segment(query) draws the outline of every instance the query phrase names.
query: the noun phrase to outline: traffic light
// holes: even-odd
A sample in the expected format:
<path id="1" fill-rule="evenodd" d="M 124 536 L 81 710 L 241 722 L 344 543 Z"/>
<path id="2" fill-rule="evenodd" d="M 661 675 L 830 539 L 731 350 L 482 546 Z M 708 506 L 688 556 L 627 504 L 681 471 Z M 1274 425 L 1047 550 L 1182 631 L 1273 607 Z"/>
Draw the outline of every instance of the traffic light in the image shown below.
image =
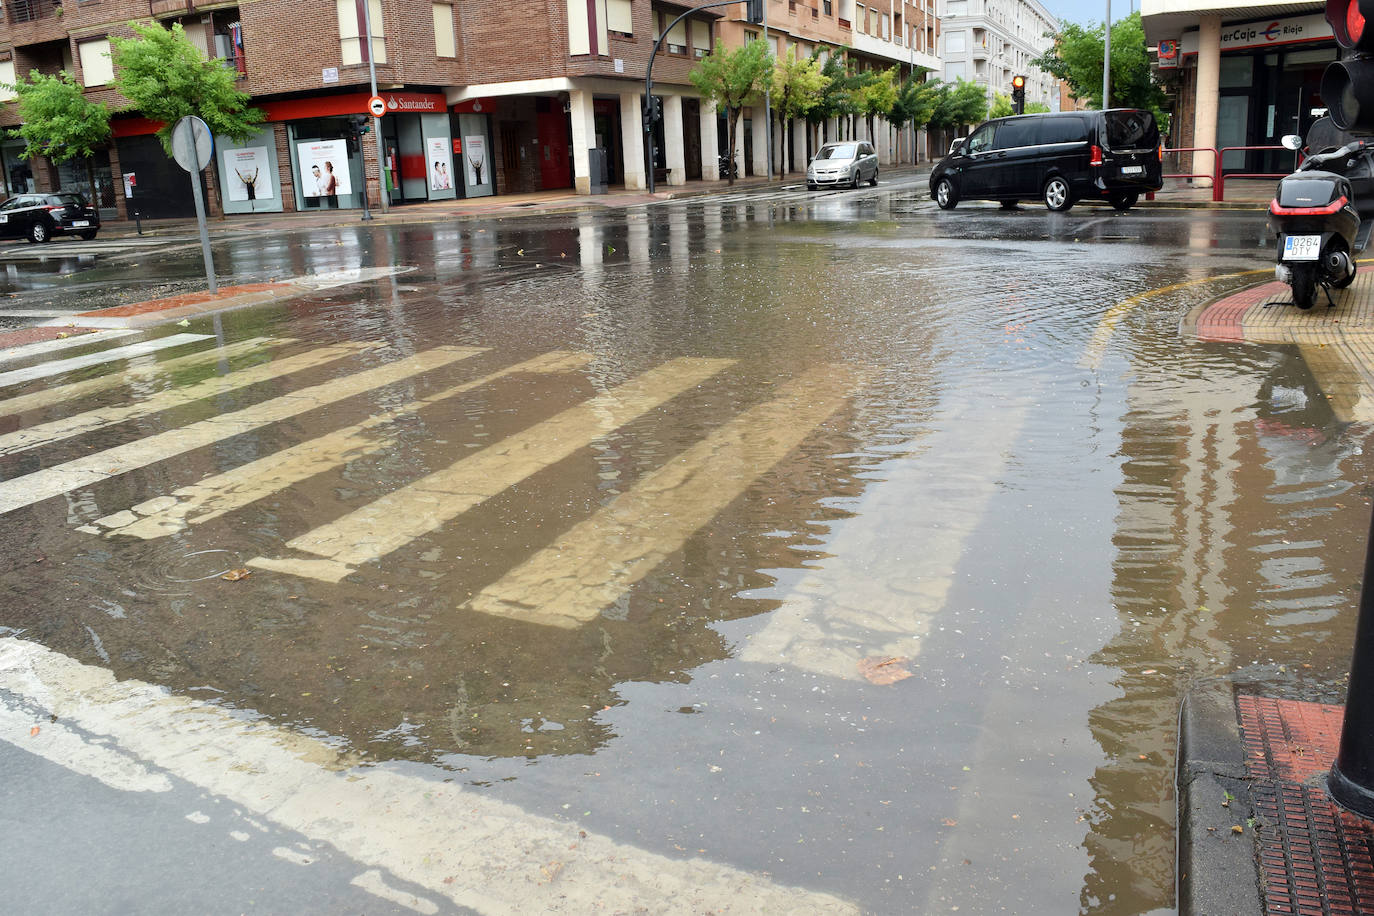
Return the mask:
<path id="1" fill-rule="evenodd" d="M 353 131 L 360 136 L 367 134 L 371 131 L 371 118 L 366 115 L 355 114 L 350 116 L 350 121 Z"/>
<path id="2" fill-rule="evenodd" d="M 1338 44 L 1345 50 L 1344 59 L 1329 64 L 1322 75 L 1320 94 L 1333 122 L 1342 130 L 1374 130 L 1374 29 L 1367 28 L 1367 19 L 1374 15 L 1374 0 L 1326 0 L 1325 14 Z"/>
<path id="3" fill-rule="evenodd" d="M 1017 75 L 1012 78 L 1012 100 L 1014 113 L 1019 115 L 1024 113 L 1025 95 L 1025 84 L 1026 80 L 1023 75 Z"/>
<path id="4" fill-rule="evenodd" d="M 747 0 L 747 17 L 749 22 L 757 24 L 761 24 L 764 20 L 763 4 L 764 0 Z"/>
<path id="5" fill-rule="evenodd" d="M 651 129 L 653 124 L 661 118 L 661 99 L 657 96 L 649 96 L 647 104 L 644 107 L 644 117 L 646 124 L 646 129 Z"/>

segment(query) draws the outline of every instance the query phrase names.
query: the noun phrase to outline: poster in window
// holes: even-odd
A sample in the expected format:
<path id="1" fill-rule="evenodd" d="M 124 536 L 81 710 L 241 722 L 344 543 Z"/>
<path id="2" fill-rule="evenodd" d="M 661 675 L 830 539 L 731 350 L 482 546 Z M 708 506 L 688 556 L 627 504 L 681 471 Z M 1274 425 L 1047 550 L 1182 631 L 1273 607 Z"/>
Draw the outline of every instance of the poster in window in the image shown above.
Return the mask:
<path id="1" fill-rule="evenodd" d="M 346 140 L 341 139 L 311 141 L 298 143 L 298 160 L 302 183 L 302 192 L 305 197 L 333 199 L 341 195 L 348 195 L 352 193 Z"/>
<path id="2" fill-rule="evenodd" d="M 222 152 L 223 173 L 226 181 L 229 201 L 243 202 L 274 198 L 274 181 L 266 147 L 250 147 L 238 149 L 227 149 Z"/>
<path id="3" fill-rule="evenodd" d="M 491 180 L 485 150 L 485 137 L 480 136 L 468 136 L 464 138 L 464 145 L 465 149 L 464 158 L 467 164 L 467 177 L 469 187 L 475 187 L 489 184 Z"/>
<path id="4" fill-rule="evenodd" d="M 428 157 L 426 156 L 430 190 L 435 191 L 448 190 L 452 188 L 452 180 L 449 165 L 450 161 L 447 138 L 427 138 Z"/>

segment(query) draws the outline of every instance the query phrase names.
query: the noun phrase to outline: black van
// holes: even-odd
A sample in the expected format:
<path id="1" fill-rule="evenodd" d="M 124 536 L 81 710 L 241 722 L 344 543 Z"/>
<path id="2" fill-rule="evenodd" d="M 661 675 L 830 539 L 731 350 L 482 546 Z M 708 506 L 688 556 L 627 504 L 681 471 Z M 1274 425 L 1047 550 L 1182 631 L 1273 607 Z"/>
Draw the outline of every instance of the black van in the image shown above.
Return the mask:
<path id="1" fill-rule="evenodd" d="M 961 199 L 997 200 L 1012 208 L 1016 201 L 1040 197 L 1051 211 L 1064 211 L 1080 200 L 1104 200 L 1120 211 L 1134 206 L 1140 194 L 1162 188 L 1162 169 L 1159 131 L 1151 111 L 1114 109 L 1025 115 L 985 121 L 933 169 L 930 178 L 931 195 L 942 209 L 953 209 Z"/>

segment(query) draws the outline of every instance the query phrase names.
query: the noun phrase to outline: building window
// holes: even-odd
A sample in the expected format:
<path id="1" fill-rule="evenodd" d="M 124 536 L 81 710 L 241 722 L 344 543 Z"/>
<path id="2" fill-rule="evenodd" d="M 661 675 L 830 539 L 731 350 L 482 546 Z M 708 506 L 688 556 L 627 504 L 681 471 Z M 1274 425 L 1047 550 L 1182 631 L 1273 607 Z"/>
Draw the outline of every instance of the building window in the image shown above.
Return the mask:
<path id="1" fill-rule="evenodd" d="M 341 64 L 346 65 L 368 63 L 368 43 L 366 39 L 365 16 L 363 3 L 367 2 L 369 6 L 367 13 L 371 20 L 372 34 L 371 46 L 377 63 L 385 63 L 387 59 L 382 16 L 381 0 L 336 0 L 341 46 Z"/>
<path id="2" fill-rule="evenodd" d="M 83 86 L 90 87 L 109 85 L 113 77 L 113 67 L 110 55 L 110 47 L 108 38 L 101 38 L 78 43 L 78 51 L 83 77 Z"/>
<path id="3" fill-rule="evenodd" d="M 695 58 L 703 58 L 711 52 L 713 27 L 709 22 L 692 21 L 692 42 Z"/>
<path id="4" fill-rule="evenodd" d="M 16 81 L 16 72 L 13 60 L 0 62 L 0 102 L 12 101 L 18 97 L 13 87 Z"/>
<path id="5" fill-rule="evenodd" d="M 945 32 L 945 55 L 962 54 L 966 52 L 966 33 L 963 31 Z"/>
<path id="6" fill-rule="evenodd" d="M 744 38 L 745 42 L 760 40 L 760 33 L 752 30 L 744 30 Z"/>
<path id="7" fill-rule="evenodd" d="M 953 82 L 953 81 L 966 78 L 966 64 L 962 61 L 957 62 L 946 62 L 944 70 L 945 78 L 945 82 Z"/>
<path id="8" fill-rule="evenodd" d="M 833 11 L 832 0 L 823 0 L 822 5 L 822 10 L 826 16 L 832 15 Z"/>
<path id="9" fill-rule="evenodd" d="M 670 29 L 664 42 L 664 46 L 669 53 L 683 55 L 687 54 L 687 37 L 685 21 L 680 21 Z M 677 15 L 661 12 L 657 14 L 659 18 L 657 32 L 662 35 L 662 27 Z"/>
<path id="10" fill-rule="evenodd" d="M 453 8 L 451 4 L 437 2 L 432 5 L 436 52 L 437 57 L 456 58 L 456 42 L 454 26 Z"/>
<path id="11" fill-rule="evenodd" d="M 633 34 L 631 0 L 606 0 L 607 27 L 609 31 L 628 36 Z"/>
<path id="12" fill-rule="evenodd" d="M 856 12 L 854 22 L 854 30 L 861 33 L 865 33 L 867 24 L 867 9 L 862 5 L 856 5 Z"/>

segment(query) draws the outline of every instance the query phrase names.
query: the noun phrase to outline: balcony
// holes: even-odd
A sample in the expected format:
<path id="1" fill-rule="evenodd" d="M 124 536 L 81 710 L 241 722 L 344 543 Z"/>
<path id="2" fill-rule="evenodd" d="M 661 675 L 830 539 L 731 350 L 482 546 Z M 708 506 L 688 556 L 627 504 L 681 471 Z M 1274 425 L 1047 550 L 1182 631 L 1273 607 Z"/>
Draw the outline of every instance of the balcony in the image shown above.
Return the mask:
<path id="1" fill-rule="evenodd" d="M 5 18 L 10 26 L 9 39 L 13 47 L 18 47 L 56 41 L 67 41 L 68 35 L 63 18 L 61 0 L 6 0 L 4 4 Z"/>

